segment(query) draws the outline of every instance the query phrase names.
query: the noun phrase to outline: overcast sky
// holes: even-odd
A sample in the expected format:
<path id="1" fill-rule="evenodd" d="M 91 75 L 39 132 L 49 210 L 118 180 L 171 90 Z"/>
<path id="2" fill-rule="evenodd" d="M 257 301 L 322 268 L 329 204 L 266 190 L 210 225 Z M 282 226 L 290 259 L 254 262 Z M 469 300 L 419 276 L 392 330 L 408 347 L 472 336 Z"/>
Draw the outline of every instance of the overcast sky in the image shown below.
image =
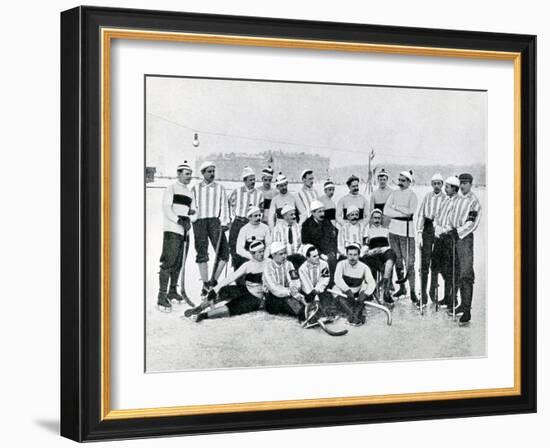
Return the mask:
<path id="1" fill-rule="evenodd" d="M 362 86 L 176 78 L 148 77 L 146 86 L 147 164 L 171 171 L 173 167 L 185 159 L 194 164 L 196 155 L 214 152 L 261 152 L 267 150 L 301 151 L 331 156 L 331 168 L 366 162 L 366 151 L 375 148 L 377 164 L 400 162 L 414 164 L 456 164 L 485 163 L 487 140 L 487 92 Z M 192 145 L 194 129 L 199 133 L 200 145 L 196 150 Z"/>

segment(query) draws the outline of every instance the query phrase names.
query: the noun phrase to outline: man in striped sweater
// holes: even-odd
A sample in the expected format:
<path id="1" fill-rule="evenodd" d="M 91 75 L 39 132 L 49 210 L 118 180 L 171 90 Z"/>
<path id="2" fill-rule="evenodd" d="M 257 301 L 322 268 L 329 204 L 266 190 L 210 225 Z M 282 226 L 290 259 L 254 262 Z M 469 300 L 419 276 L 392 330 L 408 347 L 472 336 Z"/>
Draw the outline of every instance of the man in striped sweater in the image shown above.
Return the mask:
<path id="1" fill-rule="evenodd" d="M 237 241 L 241 228 L 248 224 L 247 212 L 250 206 L 255 206 L 262 209 L 264 200 L 261 192 L 255 188 L 255 184 L 256 180 L 254 171 L 250 167 L 245 166 L 242 173 L 242 178 L 244 185 L 234 190 L 229 197 L 230 215 L 232 220 L 229 233 L 229 248 L 231 256 L 233 270 L 236 270 L 242 264 L 242 260 L 237 256 Z"/>
<path id="2" fill-rule="evenodd" d="M 196 255 L 196 259 L 203 284 L 202 294 L 206 294 L 209 289 L 215 285 L 229 258 L 228 243 L 225 235 L 230 221 L 227 196 L 224 187 L 215 181 L 215 174 L 216 168 L 213 162 L 206 161 L 199 167 L 204 180 L 192 187 L 192 195 L 196 205 L 197 215 L 193 225 Z M 208 244 L 209 239 L 213 247 L 218 250 L 218 266 L 212 266 L 212 282 L 208 276 L 208 263 L 209 259 Z M 219 240 L 219 248 L 216 247 Z"/>
<path id="3" fill-rule="evenodd" d="M 472 191 L 473 176 L 468 173 L 464 173 L 459 176 L 461 194 L 457 202 L 453 216 L 453 229 L 455 229 L 456 249 L 458 264 L 458 287 L 460 291 L 461 300 L 461 304 L 455 311 L 455 315 L 461 315 L 459 322 L 460 325 L 465 325 L 469 323 L 471 319 L 471 308 L 473 293 L 473 286 L 475 278 L 473 265 L 474 233 L 479 226 L 481 215 L 481 205 L 477 197 Z"/>
<path id="4" fill-rule="evenodd" d="M 435 238 L 432 256 L 432 269 L 439 273 L 443 276 L 445 284 L 444 289 L 444 298 L 439 303 L 441 306 L 451 308 L 456 302 L 456 264 L 455 267 L 455 277 L 453 282 L 453 263 L 456 259 L 456 248 L 454 255 L 452 250 L 453 230 L 453 216 L 458 199 L 458 194 L 460 183 L 459 178 L 452 176 L 445 180 L 445 196 L 434 218 L 434 232 Z M 455 288 L 452 287 L 454 282 Z"/>
<path id="5" fill-rule="evenodd" d="M 359 193 L 359 178 L 352 174 L 346 181 L 349 191 L 350 192 L 338 200 L 336 211 L 336 220 L 342 227 L 348 219 L 347 214 L 348 208 L 353 205 L 359 210 L 359 220 L 363 220 L 368 210 L 369 205 L 366 198 Z"/>
<path id="6" fill-rule="evenodd" d="M 262 183 L 257 189 L 262 193 L 263 199 L 263 214 L 262 221 L 267 224 L 268 223 L 269 211 L 273 197 L 278 194 L 277 188 L 273 188 L 272 184 L 274 172 L 270 165 L 269 167 L 263 169 L 261 173 L 261 179 Z"/>
<path id="7" fill-rule="evenodd" d="M 302 188 L 298 191 L 297 196 L 297 200 L 296 204 L 298 209 L 299 217 L 299 222 L 302 223 L 309 217 L 311 213 L 310 206 L 311 202 L 319 198 L 319 194 L 314 188 L 314 177 L 313 170 L 309 169 L 304 169 L 301 174 L 301 179 L 303 184 Z"/>
<path id="8" fill-rule="evenodd" d="M 273 314 L 282 314 L 297 317 L 302 321 L 305 317 L 305 307 L 306 303 L 304 297 L 300 292 L 301 285 L 299 275 L 297 271 L 292 264 L 287 259 L 286 248 L 285 244 L 275 240 L 271 245 L 270 250 L 272 259 L 267 261 L 263 273 L 263 278 L 266 292 L 265 297 L 265 308 L 268 313 Z"/>
<path id="9" fill-rule="evenodd" d="M 304 258 L 301 252 L 302 241 L 301 238 L 301 230 L 296 221 L 296 210 L 291 204 L 285 204 L 282 208 L 281 213 L 283 217 L 283 220 L 278 221 L 272 233 L 272 242 L 280 242 L 284 244 L 286 248 L 287 259 L 294 265 L 296 270 L 304 262 Z"/>
<path id="10" fill-rule="evenodd" d="M 159 310 L 167 312 L 171 311 L 171 299 L 180 302 L 184 300 L 189 301 L 182 284 L 181 295 L 177 291 L 178 278 L 183 264 L 184 246 L 189 243 L 190 218 L 195 212 L 195 205 L 188 186 L 191 180 L 192 169 L 186 161 L 177 167 L 177 181 L 168 186 L 164 192 L 162 202 L 163 218 L 163 245 L 160 260 L 158 303 Z M 170 282 L 169 291 L 167 291 Z"/>
<path id="11" fill-rule="evenodd" d="M 359 261 L 361 246 L 354 242 L 347 244 L 346 251 L 346 259 L 339 262 L 336 268 L 334 279 L 335 284 L 334 291 L 346 296 L 346 298 L 338 298 L 340 309 L 344 310 L 349 323 L 353 325 L 361 325 L 365 323 L 365 319 L 363 312 L 365 306 L 364 302 L 368 300 L 372 300 L 372 295 L 375 289 L 375 281 L 370 270 L 367 265 Z"/>
<path id="12" fill-rule="evenodd" d="M 421 299 L 424 305 L 428 302 L 427 286 L 431 263 L 433 246 L 435 237 L 434 219 L 445 196 L 442 190 L 443 184 L 443 177 L 438 173 L 431 178 L 432 191 L 426 194 L 418 210 L 416 223 L 417 237 L 420 246 L 421 264 L 420 270 L 421 278 Z M 429 296 L 433 303 L 436 299 L 436 287 L 438 280 L 438 272 L 431 267 L 430 289 Z"/>
<path id="13" fill-rule="evenodd" d="M 396 255 L 396 271 L 399 278 L 403 279 L 406 268 L 410 291 L 410 298 L 412 302 L 416 304 L 418 300 L 415 289 L 415 243 L 413 223 L 413 217 L 417 209 L 417 196 L 410 188 L 412 181 L 412 171 L 402 171 L 398 177 L 398 183 L 399 189 L 394 191 L 389 197 L 384 207 L 383 214 L 391 218 L 389 227 L 389 234 L 390 244 Z M 407 292 L 403 282 L 401 283 L 398 290 L 393 297 L 405 296 Z"/>
<path id="14" fill-rule="evenodd" d="M 275 182 L 278 194 L 273 197 L 271 203 L 268 216 L 268 226 L 272 231 L 277 222 L 284 221 L 281 212 L 284 205 L 288 204 L 296 208 L 296 199 L 294 195 L 288 191 L 288 179 L 280 172 Z"/>

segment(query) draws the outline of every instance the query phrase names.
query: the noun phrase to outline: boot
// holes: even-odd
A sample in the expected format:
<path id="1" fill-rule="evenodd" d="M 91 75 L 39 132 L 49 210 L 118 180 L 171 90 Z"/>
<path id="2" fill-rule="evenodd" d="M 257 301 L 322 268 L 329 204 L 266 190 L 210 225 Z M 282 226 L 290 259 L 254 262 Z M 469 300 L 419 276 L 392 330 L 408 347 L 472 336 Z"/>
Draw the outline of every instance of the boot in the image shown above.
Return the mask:
<path id="1" fill-rule="evenodd" d="M 178 302 L 180 305 L 183 300 L 183 298 L 177 291 L 176 286 L 175 284 L 171 284 L 170 289 L 168 293 L 168 300 L 172 301 L 174 300 Z"/>
<path id="2" fill-rule="evenodd" d="M 427 285 L 428 273 L 426 272 L 421 272 L 421 295 L 422 301 L 425 305 L 426 304 L 428 300 L 427 291 Z"/>
<path id="3" fill-rule="evenodd" d="M 393 297 L 398 297 L 403 296 L 407 294 L 407 290 L 406 289 L 404 281 L 403 283 L 397 284 L 399 285 L 398 289 L 393 295 Z M 399 281 L 400 280 L 404 278 L 404 270 L 401 266 L 400 268 L 396 268 L 396 273 Z"/>
<path id="4" fill-rule="evenodd" d="M 382 293 L 384 302 L 388 304 L 393 305 L 394 301 L 391 295 L 390 288 L 390 281 L 387 277 L 382 280 Z"/>
<path id="5" fill-rule="evenodd" d="M 459 316 L 463 315 L 464 311 L 464 308 L 462 304 L 455 306 L 454 313 L 455 316 Z M 453 312 L 452 308 L 451 308 L 447 310 L 447 313 L 449 316 L 453 316 Z"/>
<path id="6" fill-rule="evenodd" d="M 471 319 L 471 313 L 469 309 L 465 309 L 460 319 L 459 320 L 459 326 L 463 326 L 468 325 Z"/>
<path id="7" fill-rule="evenodd" d="M 419 303 L 419 300 L 417 296 L 415 291 L 413 290 L 411 290 L 410 298 L 412 302 L 412 303 L 417 304 Z"/>
<path id="8" fill-rule="evenodd" d="M 159 292 L 157 302 L 157 306 L 159 310 L 163 312 L 170 313 L 172 309 L 170 301 L 169 301 L 166 293 L 164 292 Z"/>

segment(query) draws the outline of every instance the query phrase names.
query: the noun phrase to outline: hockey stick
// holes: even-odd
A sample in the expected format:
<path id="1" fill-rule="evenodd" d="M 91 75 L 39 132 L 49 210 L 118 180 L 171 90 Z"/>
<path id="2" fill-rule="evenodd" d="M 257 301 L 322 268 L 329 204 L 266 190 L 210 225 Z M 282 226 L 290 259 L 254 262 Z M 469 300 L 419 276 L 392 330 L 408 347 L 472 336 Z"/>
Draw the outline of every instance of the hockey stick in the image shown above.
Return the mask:
<path id="1" fill-rule="evenodd" d="M 181 276 L 181 280 L 180 293 L 183 298 L 188 305 L 195 308 L 195 304 L 190 299 L 187 295 L 185 291 L 185 270 L 187 255 L 188 255 L 189 245 L 188 233 L 187 230 L 184 230 L 183 241 L 182 261 Z"/>
<path id="2" fill-rule="evenodd" d="M 219 235 L 217 241 L 215 251 L 215 256 L 211 274 L 209 282 L 211 284 L 215 279 L 215 275 L 217 268 L 217 267 L 219 260 L 219 254 L 222 238 L 222 237 L 224 233 L 221 227 L 220 228 Z"/>
<path id="3" fill-rule="evenodd" d="M 322 330 L 328 334 L 332 336 L 342 336 L 347 334 L 348 333 L 348 329 L 334 330 L 332 330 L 326 326 L 325 318 L 322 318 L 317 321 Z"/>
<path id="4" fill-rule="evenodd" d="M 402 279 L 397 279 L 396 282 L 397 284 L 401 284 L 405 283 L 408 279 L 409 272 L 408 272 L 409 250 L 409 224 L 410 220 L 408 216 L 407 218 L 406 225 L 406 239 L 407 237 L 406 244 L 407 244 L 406 251 L 405 269 L 405 271 L 404 275 Z"/>
<path id="5" fill-rule="evenodd" d="M 364 305 L 379 309 L 385 312 L 387 316 L 387 325 L 390 326 L 392 325 L 392 315 L 390 310 L 386 307 L 372 302 L 366 301 L 365 300 Z M 347 295 L 344 294 L 337 291 L 333 289 L 327 289 L 327 291 L 339 297 L 343 298 L 347 298 Z"/>
<path id="6" fill-rule="evenodd" d="M 455 274 L 455 241 L 453 237 L 452 242 L 452 311 L 453 321 L 456 321 L 456 311 L 455 307 L 456 295 Z"/>
<path id="7" fill-rule="evenodd" d="M 310 322 L 319 310 L 319 305 L 317 302 L 315 306 L 309 313 L 305 321 L 301 324 L 304 329 L 312 328 L 318 326 L 326 333 L 332 336 L 342 336 L 348 333 L 348 329 L 334 330 L 327 327 L 326 323 L 332 322 L 332 320 L 325 317 L 320 318 L 314 322 Z"/>
<path id="8" fill-rule="evenodd" d="M 420 315 L 422 316 L 424 313 L 424 305 L 423 303 L 426 285 L 421 285 L 422 288 L 420 300 Z M 422 270 L 423 254 L 422 247 L 420 247 L 420 269 Z M 408 262 L 408 256 L 409 242 L 407 238 L 407 240 L 407 264 Z M 407 235 L 408 233 L 408 227 L 407 229 Z M 421 271 L 421 274 L 422 276 L 422 272 Z"/>

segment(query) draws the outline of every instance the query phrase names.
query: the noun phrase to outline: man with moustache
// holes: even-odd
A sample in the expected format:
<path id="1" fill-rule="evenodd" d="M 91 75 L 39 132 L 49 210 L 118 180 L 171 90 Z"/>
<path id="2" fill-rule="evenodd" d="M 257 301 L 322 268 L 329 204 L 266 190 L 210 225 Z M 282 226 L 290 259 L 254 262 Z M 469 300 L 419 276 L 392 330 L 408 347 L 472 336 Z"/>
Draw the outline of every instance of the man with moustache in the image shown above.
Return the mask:
<path id="1" fill-rule="evenodd" d="M 477 197 L 472 190 L 473 176 L 468 173 L 459 174 L 460 188 L 460 195 L 455 208 L 455 212 L 452 216 L 453 235 L 456 241 L 456 252 L 458 264 L 457 269 L 458 282 L 457 284 L 460 291 L 461 300 L 461 304 L 455 311 L 455 315 L 461 315 L 459 325 L 467 325 L 471 319 L 471 307 L 473 295 L 473 286 L 475 278 L 473 265 L 474 233 L 479 226 L 481 215 L 481 205 Z"/>
<path id="2" fill-rule="evenodd" d="M 414 268 L 415 260 L 415 242 L 413 224 L 413 217 L 416 211 L 418 202 L 416 194 L 409 188 L 412 181 L 412 171 L 403 171 L 399 173 L 398 182 L 399 189 L 392 192 L 385 204 L 383 214 L 391 218 L 389 229 L 389 238 L 391 247 L 396 255 L 396 271 L 399 279 L 404 279 L 405 268 L 410 289 L 410 298 L 412 302 L 416 304 L 418 300 L 415 289 L 415 272 Z M 399 297 L 407 294 L 404 283 L 400 283 L 398 291 L 394 293 L 394 297 Z"/>
<path id="3" fill-rule="evenodd" d="M 365 214 L 368 210 L 369 205 L 365 197 L 359 193 L 359 177 L 352 175 L 346 180 L 346 185 L 348 186 L 349 192 L 338 201 L 336 212 L 336 220 L 339 225 L 343 226 L 347 220 L 347 211 L 350 206 L 355 206 L 359 211 L 359 220 L 363 221 Z"/>
<path id="4" fill-rule="evenodd" d="M 189 233 L 191 225 L 190 217 L 196 213 L 191 192 L 188 187 L 191 180 L 192 170 L 189 163 L 185 162 L 177 167 L 177 181 L 167 187 L 163 195 L 162 206 L 164 219 L 163 224 L 163 242 L 159 275 L 159 289 L 157 303 L 159 310 L 167 312 L 171 311 L 171 299 L 180 303 L 184 300 L 190 303 L 182 284 L 181 288 L 181 296 L 177 291 L 177 281 L 184 261 L 184 246 L 189 244 Z"/>
<path id="5" fill-rule="evenodd" d="M 296 204 L 298 209 L 299 217 L 299 222 L 302 223 L 309 217 L 311 212 L 310 207 L 311 202 L 319 198 L 319 194 L 314 188 L 314 175 L 312 169 L 304 169 L 301 174 L 301 179 L 303 184 L 302 188 L 298 191 Z"/>
<path id="6" fill-rule="evenodd" d="M 333 198 L 335 191 L 335 185 L 333 181 L 328 178 L 324 185 L 324 195 L 320 196 L 319 201 L 324 205 L 324 209 L 325 213 L 324 218 L 329 221 L 334 225 L 336 224 L 336 204 L 332 198 Z"/>
<path id="7" fill-rule="evenodd" d="M 245 226 L 241 228 L 238 236 L 236 245 L 237 269 L 245 262 L 252 258 L 251 254 L 249 250 L 251 243 L 260 241 L 264 243 L 265 248 L 265 257 L 269 256 L 269 247 L 271 243 L 271 234 L 267 225 L 261 222 L 262 214 L 260 208 L 254 205 L 249 207 L 247 214 L 249 222 Z"/>
<path id="8" fill-rule="evenodd" d="M 257 189 L 262 193 L 263 199 L 263 212 L 262 221 L 267 224 L 271 202 L 274 196 L 278 194 L 277 188 L 273 188 L 272 183 L 274 172 L 270 165 L 269 167 L 263 169 L 261 173 L 261 179 L 262 183 Z"/>
<path id="9" fill-rule="evenodd" d="M 225 188 L 215 181 L 216 166 L 213 162 L 205 161 L 200 167 L 200 171 L 203 177 L 203 181 L 193 186 L 191 190 L 193 199 L 197 210 L 196 219 L 193 225 L 196 259 L 203 284 L 201 295 L 205 295 L 209 289 L 215 286 L 229 258 L 228 244 L 225 234 L 230 223 L 228 202 Z M 209 255 L 208 250 L 208 240 L 215 249 L 219 238 L 220 240 L 218 259 L 218 265 L 213 267 L 213 280 L 209 281 L 208 270 Z"/>
<path id="10" fill-rule="evenodd" d="M 275 183 L 278 193 L 278 194 L 273 197 L 271 203 L 268 216 L 268 226 L 272 232 L 277 222 L 284 220 L 281 213 L 283 206 L 288 204 L 296 209 L 296 199 L 294 195 L 288 191 L 288 179 L 280 172 L 276 178 Z"/>
<path id="11" fill-rule="evenodd" d="M 426 304 L 428 300 L 427 288 L 428 278 L 430 271 L 433 246 L 435 236 L 434 219 L 445 196 L 442 191 L 443 181 L 441 174 L 437 173 L 431 179 L 432 191 L 426 194 L 417 212 L 416 230 L 421 254 L 421 265 L 420 269 L 421 279 L 421 299 L 423 304 Z M 429 296 L 433 303 L 435 301 L 438 273 L 432 266 L 431 271 L 430 287 Z"/>
<path id="12" fill-rule="evenodd" d="M 264 200 L 261 192 L 255 188 L 255 184 L 256 180 L 254 171 L 250 167 L 245 166 L 242 173 L 242 178 L 244 185 L 234 190 L 229 197 L 230 215 L 232 220 L 229 233 L 229 248 L 231 256 L 233 270 L 236 270 L 243 262 L 237 254 L 236 246 L 240 230 L 248 223 L 247 212 L 251 205 L 258 207 L 262 210 Z"/>
<path id="13" fill-rule="evenodd" d="M 302 223 L 301 234 L 302 244 L 310 244 L 316 247 L 321 255 L 325 256 L 332 274 L 333 273 L 336 266 L 337 258 L 337 253 L 338 231 L 326 217 L 326 213 L 322 202 L 315 200 L 310 204 L 311 216 Z M 332 275 L 331 275 L 331 284 L 332 282 Z"/>
<path id="14" fill-rule="evenodd" d="M 281 210 L 283 220 L 278 221 L 272 233 L 272 242 L 280 242 L 284 244 L 286 248 L 286 254 L 288 261 L 292 262 L 296 269 L 303 263 L 304 259 L 303 255 L 301 253 L 302 242 L 301 237 L 301 231 L 300 227 L 296 221 L 296 209 L 292 206 L 286 203 Z"/>
<path id="15" fill-rule="evenodd" d="M 359 209 L 354 205 L 350 205 L 347 210 L 347 219 L 341 227 L 338 233 L 338 247 L 339 259 L 343 259 L 346 258 L 346 247 L 351 243 L 357 243 L 362 249 L 363 242 L 364 226 L 363 222 L 359 218 Z"/>
<path id="16" fill-rule="evenodd" d="M 378 188 L 371 193 L 369 204 L 369 212 L 370 214 L 375 208 L 383 212 L 387 200 L 393 191 L 394 190 L 387 185 L 389 179 L 389 175 L 384 168 L 379 170 L 377 176 L 378 184 Z M 383 216 L 383 225 L 387 227 L 390 223 L 391 219 L 388 217 Z"/>

